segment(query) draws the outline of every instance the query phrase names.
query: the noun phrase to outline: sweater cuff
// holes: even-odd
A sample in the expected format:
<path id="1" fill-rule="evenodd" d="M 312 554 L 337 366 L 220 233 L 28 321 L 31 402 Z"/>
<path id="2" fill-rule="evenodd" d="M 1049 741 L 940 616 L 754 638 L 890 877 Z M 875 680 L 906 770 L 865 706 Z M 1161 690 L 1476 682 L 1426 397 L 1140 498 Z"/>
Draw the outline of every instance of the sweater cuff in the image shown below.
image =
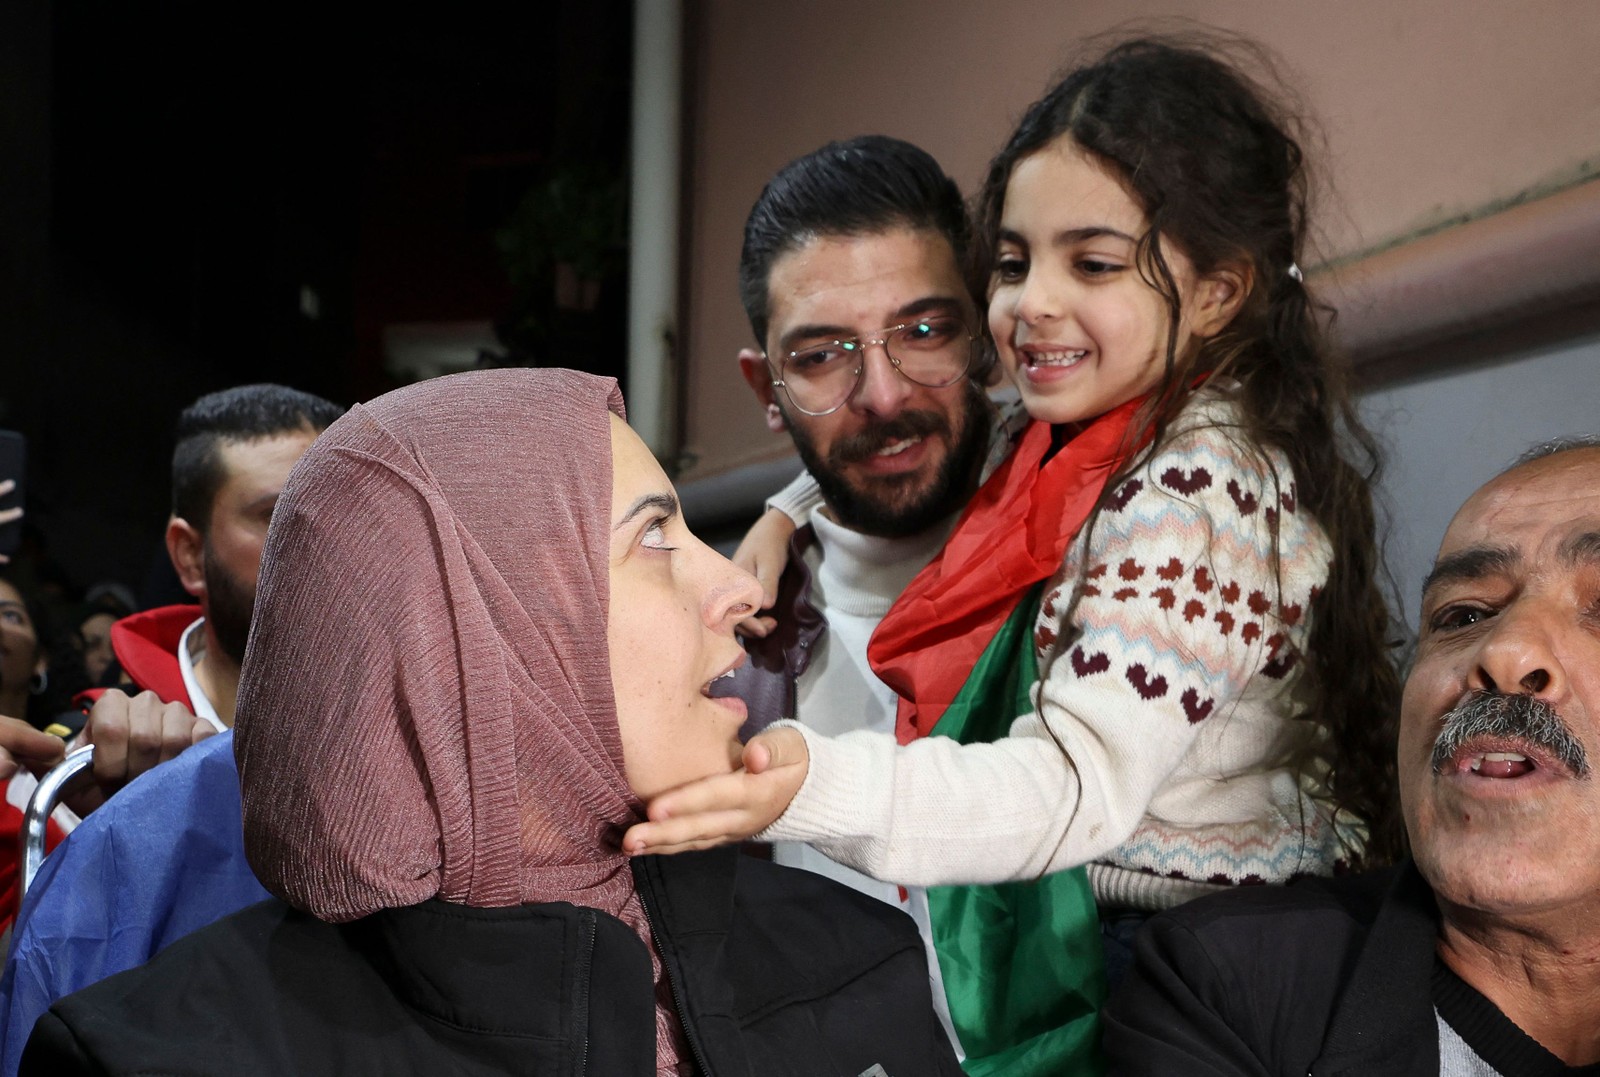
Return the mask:
<path id="1" fill-rule="evenodd" d="M 766 510 L 776 510 L 787 516 L 797 527 L 805 525 L 809 521 L 812 511 L 824 503 L 820 488 L 808 471 L 802 469 L 798 476 L 782 489 L 766 500 L 765 504 Z"/>
<path id="2" fill-rule="evenodd" d="M 810 843 L 827 852 L 830 842 L 863 838 L 881 840 L 885 835 L 891 784 L 884 776 L 892 771 L 893 737 L 886 734 L 858 732 L 835 737 L 823 736 L 794 720 L 777 722 L 771 728 L 786 726 L 798 730 L 805 739 L 809 758 L 807 777 L 786 810 L 772 825 L 752 838 L 761 842 L 793 841 Z M 891 753 L 887 771 L 873 764 L 880 747 Z"/>
<path id="3" fill-rule="evenodd" d="M 1230 890 L 1235 887 L 1172 877 L 1167 877 L 1098 862 L 1087 865 L 1087 871 L 1097 906 L 1102 909 L 1122 908 L 1151 912 L 1163 911 L 1199 897 Z"/>

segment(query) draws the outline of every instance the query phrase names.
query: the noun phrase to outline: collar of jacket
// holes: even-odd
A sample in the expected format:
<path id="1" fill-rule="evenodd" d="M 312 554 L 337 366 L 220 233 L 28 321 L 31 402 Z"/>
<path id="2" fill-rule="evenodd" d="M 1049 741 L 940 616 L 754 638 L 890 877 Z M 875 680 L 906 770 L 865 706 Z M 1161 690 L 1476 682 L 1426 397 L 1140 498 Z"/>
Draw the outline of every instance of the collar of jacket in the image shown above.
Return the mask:
<path id="1" fill-rule="evenodd" d="M 1432 976 L 1439 925 L 1437 905 L 1432 890 L 1409 859 L 1397 871 L 1355 961 L 1348 986 L 1341 995 L 1319 1058 L 1309 1070 L 1314 1077 L 1384 1073 L 1437 1077 L 1439 1066 L 1437 1025 L 1432 1004 Z"/>
<path id="2" fill-rule="evenodd" d="M 582 1063 L 572 1071 L 590 1074 L 643 1073 L 654 1056 L 654 990 L 649 956 L 637 934 L 622 921 L 593 909 L 558 902 L 497 908 L 470 908 L 436 900 L 405 908 L 385 910 L 342 928 L 375 958 L 403 1002 L 442 1025 L 468 1035 L 474 1050 L 526 1052 L 529 1040 L 561 1044 Z M 668 857 L 636 857 L 630 865 L 668 976 L 678 1014 L 701 1074 L 744 1073 L 740 1018 L 763 1005 L 755 981 L 727 967 L 725 944 L 734 923 L 738 850 L 723 848 Z M 780 985 L 808 982 L 797 969 L 765 969 L 764 981 Z M 507 1058 L 509 1073 L 526 1071 L 526 1058 Z"/>
<path id="3" fill-rule="evenodd" d="M 778 624 L 765 638 L 744 638 L 743 642 L 751 660 L 732 677 L 731 692 L 746 702 L 748 718 L 739 734 L 745 741 L 775 721 L 796 718 L 797 707 L 796 680 L 803 674 L 826 631 L 826 619 L 811 601 L 813 577 L 805 556 L 814 544 L 823 553 L 810 524 L 798 528 L 790 540 L 789 558 L 778 587 L 778 596 L 772 608 Z"/>
<path id="4" fill-rule="evenodd" d="M 594 910 L 562 902 L 494 908 L 473 908 L 432 900 L 414 906 L 385 910 L 339 928 L 357 947 L 367 952 L 401 1001 L 433 1022 L 437 1036 L 493 1064 L 498 1057 L 507 1073 L 530 1072 L 529 1060 L 536 1057 L 547 1065 L 556 1055 L 571 1059 L 570 1073 L 641 1073 L 652 1072 L 655 1053 L 654 995 L 649 954 L 635 932 L 621 921 Z M 591 1036 L 593 1028 L 604 1029 L 604 1036 Z"/>
<path id="5" fill-rule="evenodd" d="M 177 605 L 156 608 L 131 615 L 115 622 L 110 629 L 110 640 L 116 657 L 123 670 L 140 689 L 153 691 L 165 702 L 180 702 L 192 708 L 177 657 L 177 651 L 182 635 L 203 613 L 198 605 Z"/>
<path id="6" fill-rule="evenodd" d="M 667 974 L 679 1020 L 690 1047 L 697 1074 L 713 1077 L 715 1073 L 745 1072 L 738 1010 L 742 1002 L 726 969 L 726 943 L 733 923 L 738 851 L 732 846 L 706 852 L 634 858 L 630 864 L 657 950 Z M 713 970 L 712 974 L 690 975 L 689 967 Z M 719 1059 L 719 1067 L 713 1071 L 708 1055 Z"/>

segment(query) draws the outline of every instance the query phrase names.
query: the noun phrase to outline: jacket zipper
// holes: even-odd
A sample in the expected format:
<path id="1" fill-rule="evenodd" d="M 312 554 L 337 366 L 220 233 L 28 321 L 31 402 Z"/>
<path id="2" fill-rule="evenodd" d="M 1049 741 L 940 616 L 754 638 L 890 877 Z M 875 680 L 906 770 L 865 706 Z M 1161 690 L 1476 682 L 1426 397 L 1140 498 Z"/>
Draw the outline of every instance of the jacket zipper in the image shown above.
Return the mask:
<path id="1" fill-rule="evenodd" d="M 596 934 L 597 913 L 593 908 L 579 907 L 579 918 L 582 930 L 582 943 L 579 953 L 579 964 L 576 971 L 577 981 L 577 1018 L 581 1023 L 581 1034 L 576 1077 L 584 1077 L 587 1073 L 587 1055 L 589 1043 L 589 992 L 594 945 Z"/>
<path id="2" fill-rule="evenodd" d="M 675 1007 L 698 1072 L 703 1077 L 714 1077 L 713 1071 L 707 1062 L 695 1031 L 691 1024 L 678 983 L 664 949 L 658 945 L 656 949 L 660 955 Z M 653 937 L 660 938 L 663 934 L 659 923 L 653 911 L 651 902 L 644 887 L 639 887 L 637 891 L 651 929 Z M 638 875 L 646 875 L 648 879 L 647 873 L 639 871 Z"/>

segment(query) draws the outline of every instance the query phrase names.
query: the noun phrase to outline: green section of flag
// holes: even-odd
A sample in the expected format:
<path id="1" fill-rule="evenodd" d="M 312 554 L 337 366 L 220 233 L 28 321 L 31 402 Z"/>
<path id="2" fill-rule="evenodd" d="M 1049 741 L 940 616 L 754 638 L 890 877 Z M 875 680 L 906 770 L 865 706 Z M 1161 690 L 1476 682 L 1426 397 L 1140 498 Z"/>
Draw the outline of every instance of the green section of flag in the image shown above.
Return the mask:
<path id="1" fill-rule="evenodd" d="M 1098 915 L 1085 869 L 1078 868 L 1031 881 L 989 885 L 936 887 L 927 889 L 932 933 L 952 1019 L 967 1057 L 962 1065 L 967 1074 L 1015 1077 L 1097 1074 L 1104 1068 L 1098 1049 L 1098 1013 L 1106 994 Z M 1038 676 L 1032 633 L 1043 589 L 1042 583 L 1024 597 L 981 656 L 965 685 L 931 733 L 966 743 L 990 742 L 1007 736 L 1013 719 L 1031 711 L 1030 691 Z"/>

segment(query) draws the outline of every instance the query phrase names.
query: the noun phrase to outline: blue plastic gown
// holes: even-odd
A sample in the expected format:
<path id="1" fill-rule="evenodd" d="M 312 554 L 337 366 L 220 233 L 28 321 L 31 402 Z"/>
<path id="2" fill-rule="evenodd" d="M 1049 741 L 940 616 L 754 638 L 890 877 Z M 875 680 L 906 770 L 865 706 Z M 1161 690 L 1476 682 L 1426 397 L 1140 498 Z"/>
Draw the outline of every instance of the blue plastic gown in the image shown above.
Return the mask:
<path id="1" fill-rule="evenodd" d="M 0 986 L 0 1057 L 6 1077 L 13 1076 L 36 1019 L 56 1000 L 108 976 L 142 964 L 171 942 L 218 919 L 269 897 L 249 868 L 243 849 L 241 804 L 231 731 L 214 736 L 135 780 L 95 811 L 47 858 L 20 911 Z"/>

